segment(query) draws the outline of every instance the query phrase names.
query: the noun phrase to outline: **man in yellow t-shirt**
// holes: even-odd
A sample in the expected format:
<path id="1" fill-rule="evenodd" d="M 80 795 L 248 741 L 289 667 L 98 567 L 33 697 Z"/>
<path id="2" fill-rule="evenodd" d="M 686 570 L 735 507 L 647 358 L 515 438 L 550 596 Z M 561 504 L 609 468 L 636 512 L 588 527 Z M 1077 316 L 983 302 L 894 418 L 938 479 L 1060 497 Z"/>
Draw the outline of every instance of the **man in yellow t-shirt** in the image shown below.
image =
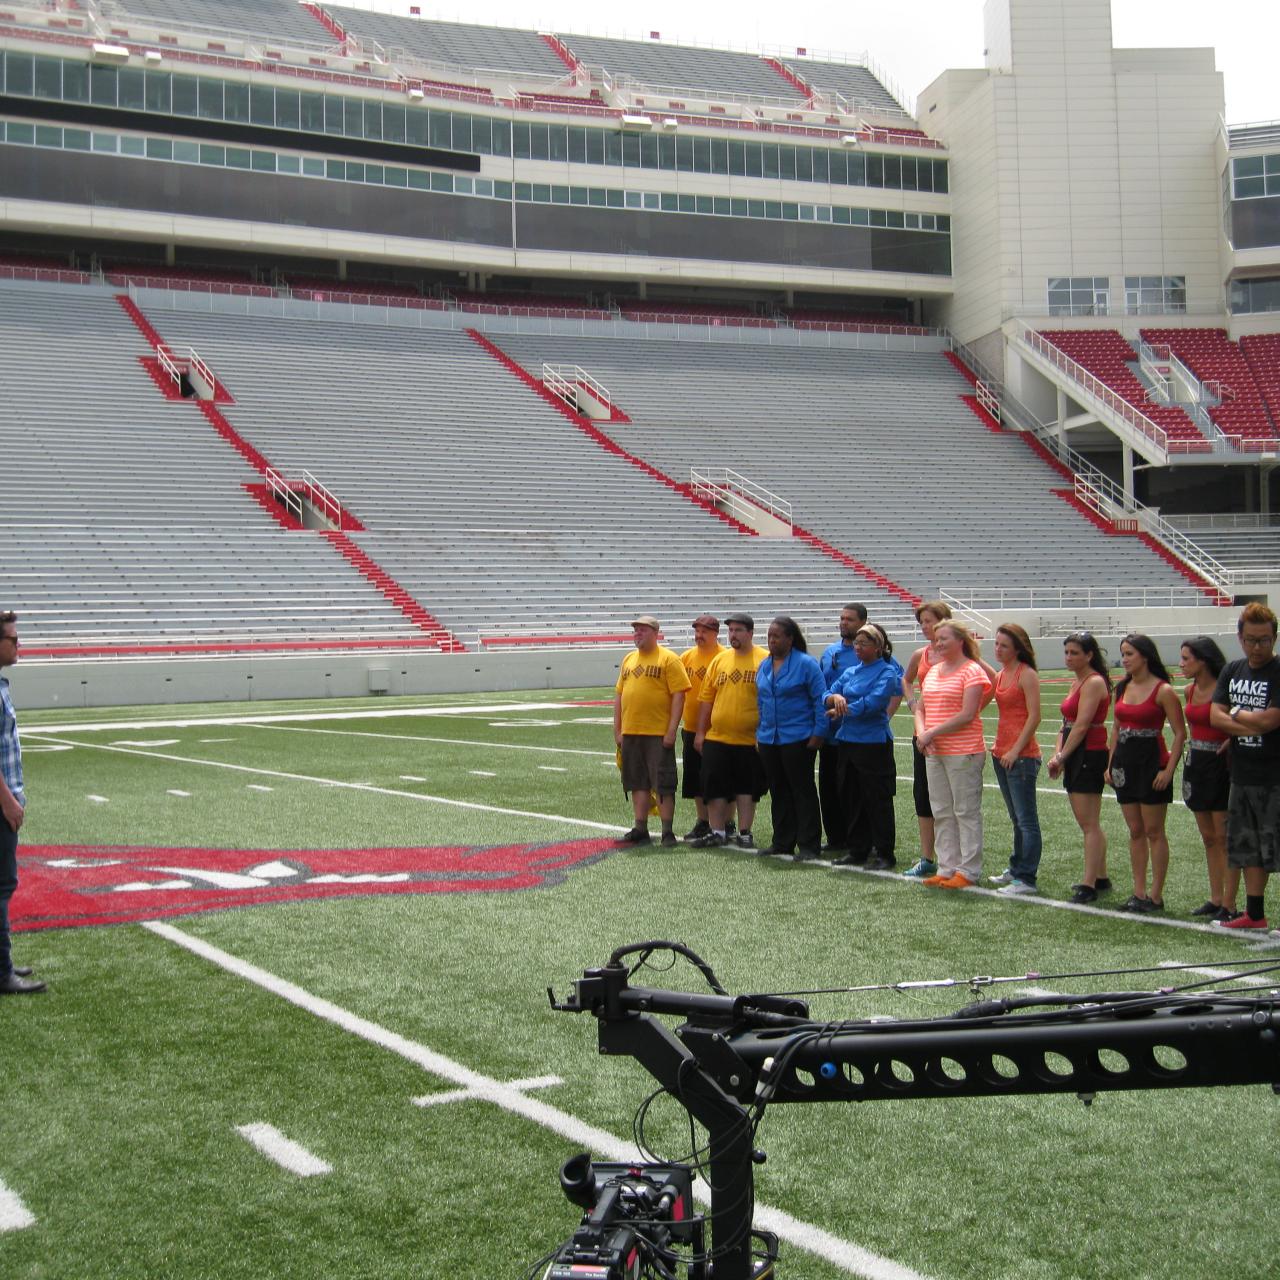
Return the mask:
<path id="1" fill-rule="evenodd" d="M 649 844 L 648 819 L 652 795 L 656 794 L 662 829 L 661 844 L 667 848 L 678 844 L 672 826 L 677 777 L 674 743 L 691 680 L 676 653 L 657 643 L 661 624 L 651 615 L 641 615 L 632 621 L 635 649 L 621 664 L 614 705 L 614 737 L 621 754 L 622 787 L 632 795 L 635 824 L 622 838 L 622 843 L 633 845 Z"/>
<path id="2" fill-rule="evenodd" d="M 697 823 L 683 838 L 689 842 L 711 833 L 701 782 L 701 753 L 694 745 L 698 726 L 700 690 L 708 668 L 713 659 L 725 650 L 719 641 L 720 622 L 713 614 L 703 613 L 693 620 L 692 625 L 695 643 L 679 656 L 692 683 L 686 696 L 681 734 L 683 746 L 682 796 L 695 801 Z"/>
<path id="3" fill-rule="evenodd" d="M 695 746 L 702 754 L 702 784 L 711 832 L 691 842 L 694 847 L 719 847 L 728 843 L 725 827 L 729 801 L 736 800 L 740 829 L 735 842 L 738 848 L 753 849 L 752 826 L 756 805 L 768 788 L 755 742 L 759 717 L 755 675 L 769 653 L 753 643 L 754 622 L 749 614 L 737 613 L 727 616 L 729 647 L 714 658 L 709 666 L 699 694 L 699 718 Z"/>

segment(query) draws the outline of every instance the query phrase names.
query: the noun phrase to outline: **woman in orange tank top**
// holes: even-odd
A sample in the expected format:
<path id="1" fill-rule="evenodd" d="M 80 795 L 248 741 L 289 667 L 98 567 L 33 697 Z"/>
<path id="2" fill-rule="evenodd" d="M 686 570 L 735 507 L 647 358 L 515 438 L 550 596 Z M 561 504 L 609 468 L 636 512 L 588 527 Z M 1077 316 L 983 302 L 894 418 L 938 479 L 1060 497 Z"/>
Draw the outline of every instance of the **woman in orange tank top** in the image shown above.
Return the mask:
<path id="1" fill-rule="evenodd" d="M 1035 735 L 1041 719 L 1040 685 L 1034 650 L 1026 631 L 1018 624 L 1008 623 L 997 626 L 993 648 L 1000 667 L 996 678 L 994 695 L 998 710 L 997 732 L 992 752 L 995 775 L 1013 826 L 1013 849 L 1006 869 L 990 881 L 1002 886 L 999 892 L 1008 896 L 1035 892 L 1042 847 L 1036 796 L 1036 781 L 1041 765 L 1041 751 Z"/>
<path id="2" fill-rule="evenodd" d="M 935 825 L 929 794 L 925 759 L 919 748 L 914 732 L 912 738 L 913 774 L 913 798 L 919 826 L 920 856 L 912 867 L 903 874 L 907 878 L 921 880 L 936 874 Z M 910 658 L 903 676 L 903 692 L 908 709 L 914 713 L 928 669 L 937 661 L 934 646 L 935 627 L 953 616 L 950 607 L 941 601 L 926 601 L 917 607 L 915 614 L 926 643 L 915 651 Z"/>

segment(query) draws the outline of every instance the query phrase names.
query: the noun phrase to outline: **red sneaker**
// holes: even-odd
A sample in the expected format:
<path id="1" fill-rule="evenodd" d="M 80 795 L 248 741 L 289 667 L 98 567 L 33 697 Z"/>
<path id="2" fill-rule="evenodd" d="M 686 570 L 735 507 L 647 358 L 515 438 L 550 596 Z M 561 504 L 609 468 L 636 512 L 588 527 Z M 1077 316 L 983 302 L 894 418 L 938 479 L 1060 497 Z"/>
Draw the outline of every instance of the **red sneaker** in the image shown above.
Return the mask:
<path id="1" fill-rule="evenodd" d="M 1215 927 L 1234 930 L 1267 930 L 1270 926 L 1265 918 L 1256 920 L 1249 917 L 1245 912 L 1227 921 L 1214 921 Z"/>

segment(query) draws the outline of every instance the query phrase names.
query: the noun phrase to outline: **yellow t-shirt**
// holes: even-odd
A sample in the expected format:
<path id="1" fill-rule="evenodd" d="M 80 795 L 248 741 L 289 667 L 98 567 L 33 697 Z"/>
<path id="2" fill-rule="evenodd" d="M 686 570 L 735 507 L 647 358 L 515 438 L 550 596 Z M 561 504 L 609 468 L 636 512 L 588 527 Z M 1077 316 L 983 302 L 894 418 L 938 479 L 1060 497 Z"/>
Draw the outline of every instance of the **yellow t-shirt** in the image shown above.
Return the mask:
<path id="1" fill-rule="evenodd" d="M 695 645 L 682 653 L 679 658 L 689 677 L 691 683 L 686 699 L 683 717 L 683 727 L 690 732 L 696 732 L 699 712 L 698 701 L 703 681 L 711 661 L 718 654 L 725 650 L 717 641 L 715 647 L 709 651 L 704 651 Z"/>
<path id="2" fill-rule="evenodd" d="M 634 649 L 622 662 L 616 689 L 622 700 L 621 726 L 623 734 L 661 736 L 666 734 L 670 717 L 672 699 L 675 694 L 690 689 L 690 679 L 675 652 L 658 645 L 652 653 L 646 654 Z"/>
<path id="3" fill-rule="evenodd" d="M 711 720 L 706 739 L 730 745 L 755 746 L 759 717 L 755 675 L 760 665 L 769 655 L 766 649 L 755 645 L 748 653 L 741 654 L 727 647 L 710 663 L 700 691 L 699 702 L 712 704 Z"/>

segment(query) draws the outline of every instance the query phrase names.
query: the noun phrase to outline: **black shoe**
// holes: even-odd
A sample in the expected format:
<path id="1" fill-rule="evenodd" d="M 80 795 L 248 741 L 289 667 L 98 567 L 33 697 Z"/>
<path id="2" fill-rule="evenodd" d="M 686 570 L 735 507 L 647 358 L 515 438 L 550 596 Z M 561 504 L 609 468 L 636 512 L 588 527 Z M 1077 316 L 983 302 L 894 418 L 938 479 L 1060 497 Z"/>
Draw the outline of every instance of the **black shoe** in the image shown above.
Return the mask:
<path id="1" fill-rule="evenodd" d="M 10 973 L 0 980 L 0 994 L 34 994 L 46 991 L 46 983 L 38 981 L 31 981 L 19 976 L 15 971 Z"/>
<path id="2" fill-rule="evenodd" d="M 792 851 L 781 848 L 771 844 L 771 845 L 754 850 L 756 856 L 790 856 Z"/>
<path id="3" fill-rule="evenodd" d="M 652 843 L 652 838 L 647 828 L 633 827 L 621 837 L 618 843 L 625 845 L 644 845 Z"/>
<path id="4" fill-rule="evenodd" d="M 689 842 L 690 846 L 694 848 L 714 848 L 723 847 L 727 842 L 726 837 L 709 830 L 707 834 Z"/>
<path id="5" fill-rule="evenodd" d="M 1241 913 L 1224 905 L 1218 911 L 1214 917 L 1214 921 L 1224 923 L 1238 917 Z"/>
<path id="6" fill-rule="evenodd" d="M 820 851 L 813 849 L 806 849 L 802 848 L 797 850 L 793 856 L 793 861 L 800 862 L 814 861 L 820 859 Z"/>
<path id="7" fill-rule="evenodd" d="M 832 843 L 826 843 L 821 846 L 821 853 L 828 855 L 838 855 L 847 852 L 847 845 Z"/>
<path id="8" fill-rule="evenodd" d="M 709 823 L 705 820 L 698 820 L 693 828 L 683 836 L 684 841 L 692 841 L 700 838 L 710 833 L 711 829 Z"/>
<path id="9" fill-rule="evenodd" d="M 1164 904 L 1162 900 L 1156 900 L 1149 898 L 1139 899 L 1139 904 L 1132 909 L 1141 914 L 1146 914 L 1163 911 L 1164 909 Z"/>
<path id="10" fill-rule="evenodd" d="M 663 831 L 660 842 L 661 846 L 665 848 L 675 847 L 680 843 L 673 831 Z"/>
<path id="11" fill-rule="evenodd" d="M 726 821 L 725 834 L 726 840 L 732 840 L 737 833 L 736 821 L 732 820 Z"/>
<path id="12" fill-rule="evenodd" d="M 1096 880 L 1094 888 L 1100 893 L 1111 891 L 1113 887 L 1111 880 L 1106 877 L 1101 877 Z"/>
<path id="13" fill-rule="evenodd" d="M 1207 917 L 1216 918 L 1222 910 L 1221 906 L 1210 901 L 1207 901 L 1203 904 L 1189 913 L 1194 917 Z"/>
<path id="14" fill-rule="evenodd" d="M 1150 899 L 1134 894 L 1116 909 L 1125 912 L 1141 914 L 1155 909 Z"/>
<path id="15" fill-rule="evenodd" d="M 871 858 L 864 864 L 867 871 L 886 871 L 895 869 L 897 864 L 895 859 L 887 859 L 878 855 Z"/>
<path id="16" fill-rule="evenodd" d="M 16 975 L 23 978 L 31 976 L 34 970 L 30 967 L 18 966 L 14 966 L 12 972 Z"/>
<path id="17" fill-rule="evenodd" d="M 748 831 L 740 834 L 732 838 L 736 847 L 740 849 L 752 852 L 756 852 L 756 847 L 752 833 Z M 725 839 L 729 839 L 728 833 Z"/>
<path id="18" fill-rule="evenodd" d="M 865 860 L 851 853 L 846 853 L 841 856 L 832 859 L 832 866 L 861 866 L 865 865 Z"/>
<path id="19" fill-rule="evenodd" d="M 1073 886 L 1073 892 L 1069 900 L 1072 904 L 1084 904 L 1096 902 L 1098 896 L 1096 887 L 1082 884 Z"/>

